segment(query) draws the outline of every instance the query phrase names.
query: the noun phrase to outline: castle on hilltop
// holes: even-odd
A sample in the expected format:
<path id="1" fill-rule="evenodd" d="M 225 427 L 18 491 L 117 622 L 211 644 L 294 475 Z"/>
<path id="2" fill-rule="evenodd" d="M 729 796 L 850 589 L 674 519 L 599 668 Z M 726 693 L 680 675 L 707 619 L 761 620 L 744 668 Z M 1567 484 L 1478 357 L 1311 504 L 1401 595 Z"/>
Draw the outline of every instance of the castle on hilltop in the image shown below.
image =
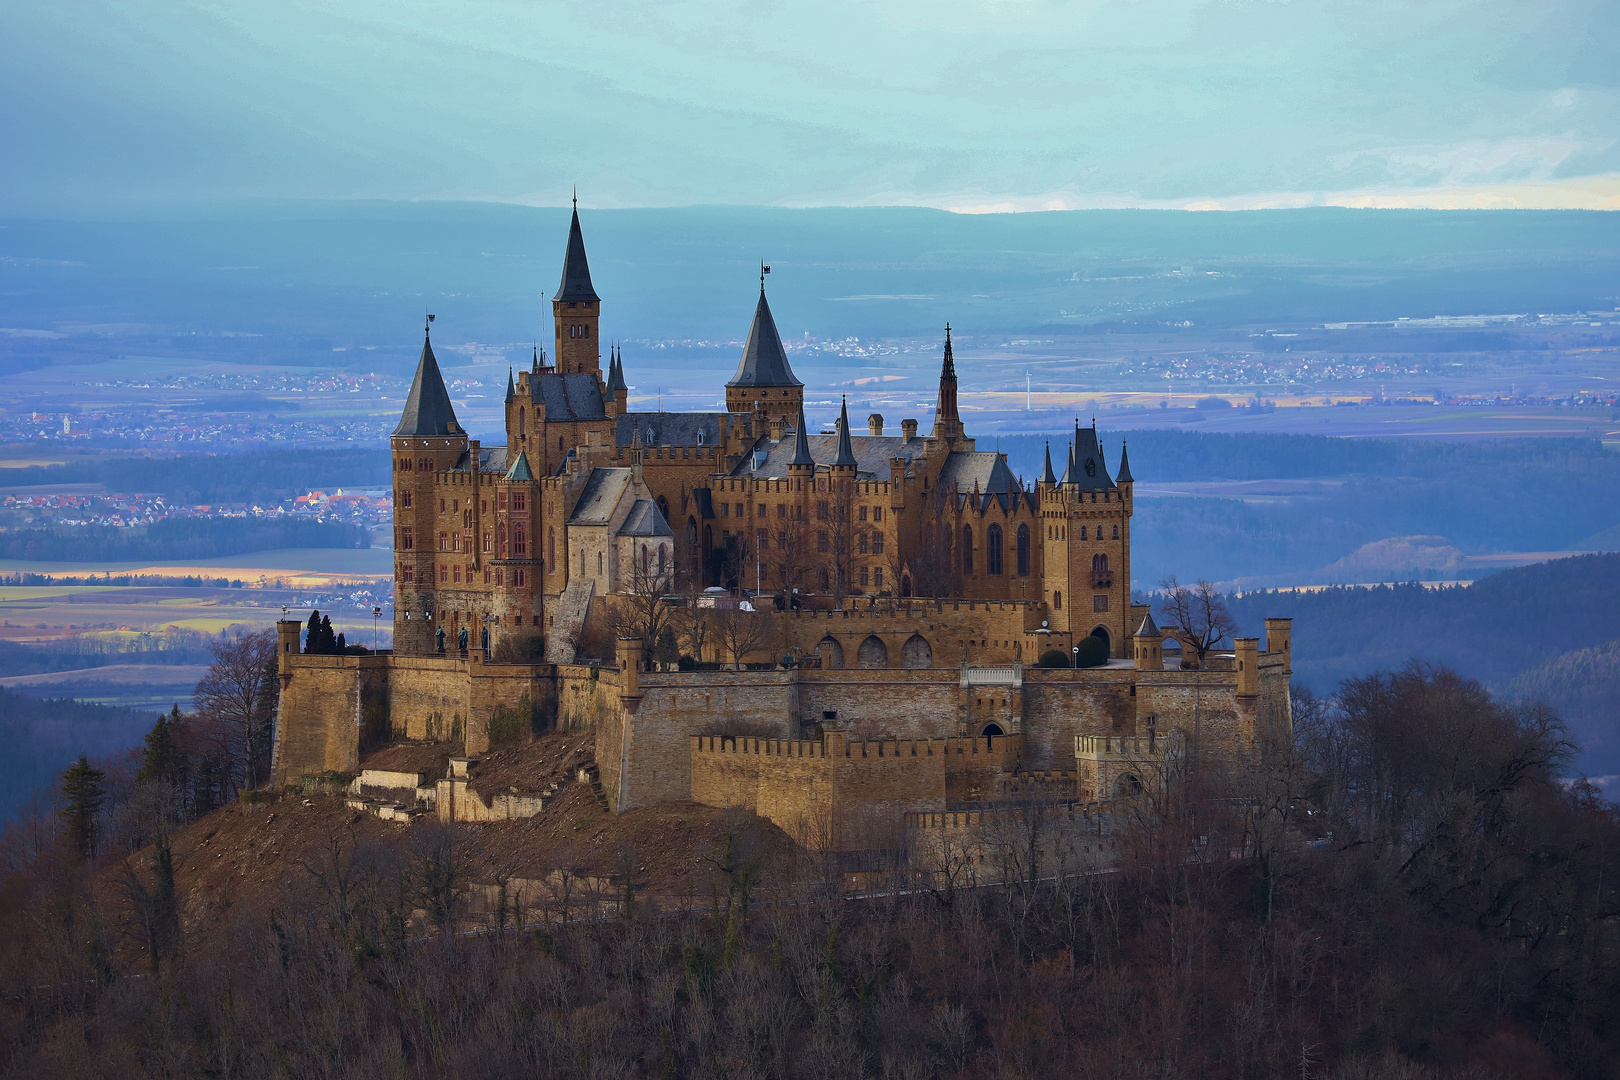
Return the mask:
<path id="1" fill-rule="evenodd" d="M 1096 428 L 1075 428 L 1059 477 L 1048 450 L 1041 478 L 1026 487 L 1000 453 L 980 451 L 962 424 L 950 327 L 946 327 L 932 430 L 904 418 L 895 436 L 877 413 L 855 434 L 845 405 L 831 434 L 809 432 L 802 383 L 793 372 L 762 285 L 724 412 L 633 411 L 620 349 L 601 368 L 601 298 L 594 289 L 576 208 L 553 303 L 554 350 L 507 379 L 503 445 L 485 446 L 459 423 L 427 335 L 400 422 L 392 436 L 395 572 L 394 650 L 365 656 L 310 656 L 298 651 L 298 622 L 281 623 L 282 706 L 275 744 L 275 782 L 324 771 L 354 772 L 368 740 L 453 738 L 471 760 L 489 749 L 494 717 L 526 709 L 542 723 L 595 728 L 599 778 L 614 810 L 683 799 L 753 808 L 815 845 L 857 850 L 900 821 L 1032 797 L 1087 802 L 1141 790 L 1179 768 L 1184 755 L 1242 765 L 1288 734 L 1289 621 L 1267 620 L 1267 650 L 1250 637 L 1192 667 L 1163 657 L 1181 634 L 1129 600 L 1133 481 L 1124 446 L 1112 476 Z M 712 609 L 728 629 L 691 638 L 679 669 L 669 654 L 675 613 Z M 466 761 L 433 798 L 441 815 L 486 820 L 491 808 L 466 807 Z"/>

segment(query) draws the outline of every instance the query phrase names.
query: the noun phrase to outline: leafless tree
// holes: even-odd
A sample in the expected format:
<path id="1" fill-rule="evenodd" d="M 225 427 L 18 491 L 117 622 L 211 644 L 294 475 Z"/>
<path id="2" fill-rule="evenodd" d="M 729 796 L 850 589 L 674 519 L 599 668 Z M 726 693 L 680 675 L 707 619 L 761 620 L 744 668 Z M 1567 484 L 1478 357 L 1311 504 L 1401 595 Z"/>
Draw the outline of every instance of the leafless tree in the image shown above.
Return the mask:
<path id="1" fill-rule="evenodd" d="M 956 562 L 955 542 L 957 521 L 952 494 L 937 486 L 923 496 L 920 522 L 914 535 L 908 537 L 902 529 L 890 554 L 889 569 L 898 595 L 901 583 L 909 575 L 913 595 L 920 597 L 943 597 L 959 593 L 961 585 L 960 569 Z"/>
<path id="2" fill-rule="evenodd" d="M 828 540 L 826 552 L 818 552 L 828 576 L 830 590 L 835 600 L 835 606 L 841 608 L 844 596 L 848 593 L 853 572 L 854 556 L 854 483 L 849 479 L 838 477 L 829 479 L 826 520 L 817 522 L 818 531 L 824 525 Z"/>
<path id="3" fill-rule="evenodd" d="M 1177 628 L 1182 645 L 1196 654 L 1196 666 L 1202 670 L 1209 652 L 1229 635 L 1235 634 L 1238 627 L 1214 583 L 1201 579 L 1192 585 L 1181 585 L 1173 575 L 1160 583 L 1164 594 L 1160 606 L 1162 617 Z"/>
<path id="4" fill-rule="evenodd" d="M 199 717 L 222 727 L 229 736 L 229 751 L 234 763 L 234 774 L 230 779 L 248 788 L 256 787 L 267 777 L 279 692 L 275 631 L 267 630 L 214 641 L 212 648 L 214 659 L 204 677 L 197 683 L 194 694 Z"/>
<path id="5" fill-rule="evenodd" d="M 639 554 L 631 558 L 632 570 L 628 589 L 614 604 L 614 626 L 617 636 L 639 638 L 642 642 L 643 656 L 650 660 L 659 635 L 669 623 L 678 605 L 678 598 L 672 593 L 676 586 L 676 576 L 672 564 L 660 566 Z"/>
<path id="6" fill-rule="evenodd" d="M 720 643 L 730 656 L 734 666 L 740 670 L 746 656 L 755 652 L 774 639 L 773 617 L 769 614 L 759 610 L 751 611 L 728 605 L 713 610 L 714 627 Z"/>

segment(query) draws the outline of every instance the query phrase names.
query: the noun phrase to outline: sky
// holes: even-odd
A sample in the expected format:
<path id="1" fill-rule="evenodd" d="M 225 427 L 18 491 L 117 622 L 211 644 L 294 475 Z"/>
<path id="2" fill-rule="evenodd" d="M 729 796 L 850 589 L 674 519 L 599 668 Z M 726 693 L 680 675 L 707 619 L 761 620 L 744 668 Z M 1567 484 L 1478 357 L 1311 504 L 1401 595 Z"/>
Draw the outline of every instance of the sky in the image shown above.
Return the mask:
<path id="1" fill-rule="evenodd" d="M 460 200 L 563 206 L 577 184 L 582 207 L 917 205 L 968 212 L 1103 207 L 1245 208 L 1300 205 L 1620 208 L 1620 5 L 1610 0 L 1295 0 L 1008 0 L 720 0 L 427 3 L 408 0 L 239 0 L 235 2 L 0 0 L 0 214 L 115 214 L 139 205 L 261 198 Z"/>

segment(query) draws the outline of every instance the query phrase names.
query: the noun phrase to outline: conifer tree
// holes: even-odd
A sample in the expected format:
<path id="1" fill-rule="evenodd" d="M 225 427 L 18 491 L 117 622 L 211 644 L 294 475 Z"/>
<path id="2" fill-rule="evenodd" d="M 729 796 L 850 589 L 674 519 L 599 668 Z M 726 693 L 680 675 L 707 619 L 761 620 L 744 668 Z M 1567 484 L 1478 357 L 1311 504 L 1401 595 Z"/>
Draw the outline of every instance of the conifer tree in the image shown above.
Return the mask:
<path id="1" fill-rule="evenodd" d="M 67 824 L 70 842 L 81 857 L 87 858 L 93 853 L 96 839 L 97 817 L 105 801 L 104 773 L 90 764 L 86 755 L 81 754 L 77 762 L 63 773 L 62 792 L 66 800 L 62 814 Z"/>
<path id="2" fill-rule="evenodd" d="M 183 784 L 186 778 L 187 768 L 186 756 L 178 741 L 178 732 L 184 718 L 176 703 L 169 715 L 161 715 L 145 738 L 141 767 L 136 776 L 136 782 L 156 782 L 174 785 Z"/>
<path id="3" fill-rule="evenodd" d="M 304 653 L 309 654 L 318 654 L 322 651 L 321 614 L 317 608 L 311 614 L 306 627 L 305 644 Z"/>
<path id="4" fill-rule="evenodd" d="M 347 646 L 345 633 L 339 632 L 336 636 L 335 649 L 336 653 L 340 654 L 345 653 Z"/>
<path id="5" fill-rule="evenodd" d="M 321 654 L 334 655 L 339 651 L 336 639 L 329 616 L 322 615 L 320 625 Z"/>

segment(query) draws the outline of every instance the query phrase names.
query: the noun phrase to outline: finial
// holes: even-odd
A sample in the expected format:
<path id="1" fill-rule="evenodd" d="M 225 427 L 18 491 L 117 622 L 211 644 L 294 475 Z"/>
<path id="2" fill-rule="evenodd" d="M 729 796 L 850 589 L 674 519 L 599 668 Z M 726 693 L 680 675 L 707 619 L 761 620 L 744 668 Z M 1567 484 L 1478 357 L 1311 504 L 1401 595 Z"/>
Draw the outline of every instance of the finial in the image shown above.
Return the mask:
<path id="1" fill-rule="evenodd" d="M 425 336 L 430 335 L 430 327 L 435 318 L 434 314 L 425 312 L 425 317 L 424 332 Z"/>
<path id="2" fill-rule="evenodd" d="M 760 279 L 762 294 L 764 290 L 764 282 L 765 276 L 771 272 L 771 267 L 763 262 L 763 258 L 760 265 L 761 267 Z"/>
<path id="3" fill-rule="evenodd" d="M 572 199 L 573 207 L 577 212 L 577 183 L 573 187 L 573 195 Z"/>

